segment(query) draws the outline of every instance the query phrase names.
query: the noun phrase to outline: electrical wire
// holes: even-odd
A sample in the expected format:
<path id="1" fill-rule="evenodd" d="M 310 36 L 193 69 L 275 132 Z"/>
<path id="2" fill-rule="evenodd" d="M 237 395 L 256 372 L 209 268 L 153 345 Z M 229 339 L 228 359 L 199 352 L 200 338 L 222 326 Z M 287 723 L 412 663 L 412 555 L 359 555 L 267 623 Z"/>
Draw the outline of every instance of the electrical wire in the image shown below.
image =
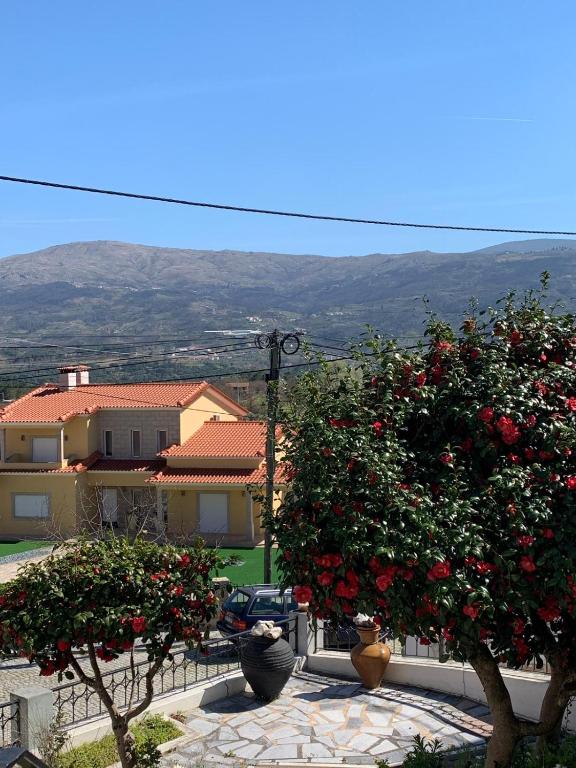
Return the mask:
<path id="1" fill-rule="evenodd" d="M 299 212 L 212 203 L 204 202 L 146 194 L 128 192 L 19 177 L 0 175 L 0 181 L 97 194 L 141 200 L 228 211 L 304 219 L 311 220 L 387 226 L 392 227 L 426 229 L 460 231 L 472 231 L 502 233 L 548 235 L 576 236 L 576 231 L 509 228 L 436 224 L 429 224 L 329 215 L 323 215 Z"/>
<path id="2" fill-rule="evenodd" d="M 91 371 L 106 371 L 112 369 L 131 367 L 140 365 L 156 364 L 164 362 L 164 359 L 149 359 L 153 357 L 180 356 L 194 356 L 209 357 L 213 354 L 220 355 L 230 352 L 246 351 L 253 348 L 252 345 L 228 345 L 219 349 L 215 347 L 204 350 L 171 351 L 149 355 L 145 355 L 138 358 L 131 358 L 125 362 L 113 363 L 99 367 L 91 367 Z M 54 371 L 54 366 L 41 368 L 13 370 L 4 372 L 0 372 L 0 378 L 5 377 L 13 377 L 17 376 L 19 381 L 39 378 L 42 373 Z M 108 362 L 104 360 L 92 360 L 91 363 Z M 20 374 L 35 374 L 33 375 L 22 375 Z"/>

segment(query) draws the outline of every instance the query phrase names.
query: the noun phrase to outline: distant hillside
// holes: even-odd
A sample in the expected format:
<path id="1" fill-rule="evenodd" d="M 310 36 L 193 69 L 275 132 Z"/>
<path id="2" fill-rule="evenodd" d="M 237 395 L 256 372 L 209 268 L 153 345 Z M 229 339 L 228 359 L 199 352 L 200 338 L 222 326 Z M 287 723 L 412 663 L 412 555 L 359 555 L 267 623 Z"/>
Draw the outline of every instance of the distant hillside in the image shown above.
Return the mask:
<path id="1" fill-rule="evenodd" d="M 295 326 L 343 337 L 360 332 L 368 322 L 388 333 L 419 333 L 424 314 L 421 298 L 427 296 L 435 310 L 449 319 L 456 319 L 468 298 L 475 295 L 483 306 L 496 300 L 506 289 L 534 287 L 543 269 L 551 270 L 553 299 L 576 297 L 576 240 L 539 240 L 503 244 L 468 253 L 440 253 L 422 252 L 397 255 L 376 254 L 346 258 L 232 251 L 207 251 L 172 249 L 106 241 L 72 243 L 0 260 L 1 311 L 0 330 L 3 334 L 34 333 L 34 337 L 58 333 L 164 333 L 250 327 Z M 247 321 L 256 315 L 261 321 Z"/>

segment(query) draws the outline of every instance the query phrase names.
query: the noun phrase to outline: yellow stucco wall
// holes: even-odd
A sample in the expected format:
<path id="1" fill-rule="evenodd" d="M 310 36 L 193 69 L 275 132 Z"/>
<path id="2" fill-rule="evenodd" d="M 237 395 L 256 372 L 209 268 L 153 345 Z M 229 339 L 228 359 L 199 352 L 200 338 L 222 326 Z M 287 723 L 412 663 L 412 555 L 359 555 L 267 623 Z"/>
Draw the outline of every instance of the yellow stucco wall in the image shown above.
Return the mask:
<path id="1" fill-rule="evenodd" d="M 94 418 L 78 417 L 66 423 L 64 431 L 65 439 L 65 456 L 78 459 L 87 457 L 97 448 L 95 430 L 94 425 Z"/>
<path id="2" fill-rule="evenodd" d="M 199 398 L 192 403 L 189 408 L 183 409 L 180 415 L 180 429 L 181 443 L 188 439 L 205 421 L 209 421 L 212 415 L 219 415 L 221 420 L 233 421 L 237 421 L 238 417 L 228 412 L 225 407 L 218 403 L 207 394 L 202 394 Z"/>
<path id="3" fill-rule="evenodd" d="M 73 473 L 69 475 L 40 475 L 36 477 L 27 475 L 0 475 L 0 535 L 44 538 L 54 533 L 65 536 L 70 536 L 75 534 L 76 477 Z M 13 493 L 49 494 L 50 519 L 13 518 Z"/>
<path id="4" fill-rule="evenodd" d="M 57 425 L 52 425 L 46 428 L 38 428 L 16 427 L 6 428 L 5 435 L 6 457 L 18 455 L 21 462 L 32 462 L 32 437 L 52 437 L 60 440 L 60 431 L 61 427 Z"/>

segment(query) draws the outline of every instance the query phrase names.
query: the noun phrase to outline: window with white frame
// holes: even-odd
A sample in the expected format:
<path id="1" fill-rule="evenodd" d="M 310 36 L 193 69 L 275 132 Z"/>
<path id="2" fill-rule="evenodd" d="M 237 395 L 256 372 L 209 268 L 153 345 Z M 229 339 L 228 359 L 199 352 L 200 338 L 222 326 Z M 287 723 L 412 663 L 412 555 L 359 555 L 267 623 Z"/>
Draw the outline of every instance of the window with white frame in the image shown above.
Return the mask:
<path id="1" fill-rule="evenodd" d="M 131 430 L 131 455 L 136 458 L 141 457 L 141 430 Z"/>
<path id="2" fill-rule="evenodd" d="M 104 456 L 109 457 L 113 455 L 113 435 L 112 430 L 107 429 L 103 431 L 103 452 Z"/>
<path id="3" fill-rule="evenodd" d="M 157 452 L 160 452 L 166 449 L 168 444 L 168 434 L 166 430 L 157 430 Z"/>
<path id="4" fill-rule="evenodd" d="M 50 513 L 50 498 L 48 494 L 15 493 L 12 495 L 13 513 L 14 518 L 48 518 Z"/>

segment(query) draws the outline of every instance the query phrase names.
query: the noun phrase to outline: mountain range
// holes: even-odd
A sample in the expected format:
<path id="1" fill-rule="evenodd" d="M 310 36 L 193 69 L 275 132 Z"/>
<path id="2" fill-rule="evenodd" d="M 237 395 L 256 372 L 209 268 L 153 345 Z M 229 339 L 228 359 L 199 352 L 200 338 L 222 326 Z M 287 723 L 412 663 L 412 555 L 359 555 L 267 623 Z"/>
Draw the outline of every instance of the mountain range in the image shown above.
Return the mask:
<path id="1" fill-rule="evenodd" d="M 506 243 L 467 253 L 435 253 L 427 251 L 402 254 L 373 254 L 357 257 L 333 257 L 252 252 L 186 250 L 107 241 L 79 242 L 55 246 L 36 252 L 0 259 L 1 308 L 0 332 L 6 335 L 29 333 L 42 337 L 50 334 L 99 333 L 164 334 L 229 329 L 304 328 L 313 333 L 324 333 L 344 338 L 362 331 L 367 322 L 389 334 L 420 334 L 425 313 L 422 297 L 428 297 L 431 310 L 456 323 L 471 296 L 476 296 L 481 306 L 494 302 L 508 289 L 520 290 L 536 286 L 543 269 L 552 273 L 551 298 L 571 301 L 576 294 L 576 240 L 530 240 Z"/>

